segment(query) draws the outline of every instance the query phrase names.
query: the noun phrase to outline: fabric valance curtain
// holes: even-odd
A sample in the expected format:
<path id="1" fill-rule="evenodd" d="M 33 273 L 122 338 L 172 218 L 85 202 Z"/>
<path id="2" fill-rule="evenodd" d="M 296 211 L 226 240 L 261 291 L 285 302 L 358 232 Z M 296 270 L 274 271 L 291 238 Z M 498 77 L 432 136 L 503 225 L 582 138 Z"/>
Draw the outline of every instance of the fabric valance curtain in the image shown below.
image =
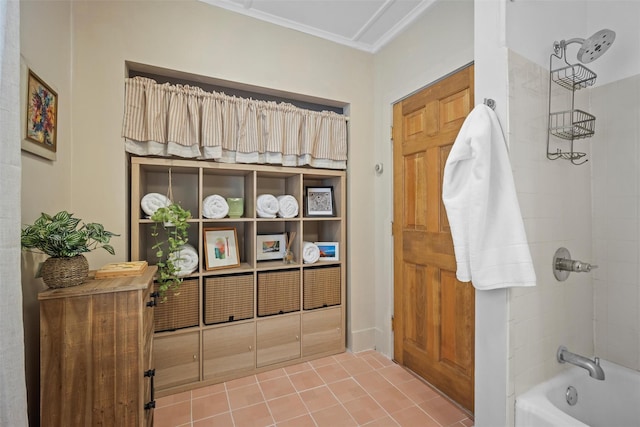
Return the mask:
<path id="1" fill-rule="evenodd" d="M 159 84 L 154 80 L 143 77 L 125 78 L 125 108 L 122 131 L 127 152 L 139 155 L 177 156 L 191 158 L 209 159 L 229 163 L 257 163 L 280 164 L 287 166 L 300 166 L 307 165 L 320 168 L 345 169 L 347 158 L 347 117 L 330 111 L 320 112 L 299 108 L 291 104 L 242 98 L 217 92 L 207 92 L 198 87 L 185 85 Z"/>

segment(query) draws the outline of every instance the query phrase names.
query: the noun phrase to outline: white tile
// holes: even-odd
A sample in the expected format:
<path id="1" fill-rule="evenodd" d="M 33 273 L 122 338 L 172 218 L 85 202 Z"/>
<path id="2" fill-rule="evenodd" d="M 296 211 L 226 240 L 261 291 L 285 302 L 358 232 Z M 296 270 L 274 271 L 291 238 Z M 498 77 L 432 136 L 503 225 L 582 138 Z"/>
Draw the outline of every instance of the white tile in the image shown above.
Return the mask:
<path id="1" fill-rule="evenodd" d="M 637 238 L 632 240 L 625 240 L 623 241 L 610 239 L 607 243 L 607 249 L 606 260 L 613 261 L 629 263 L 637 265 L 639 252 L 638 243 Z M 631 239 L 634 236 L 630 236 Z"/>
<path id="2" fill-rule="evenodd" d="M 612 283 L 608 288 L 609 294 L 607 299 L 608 323 L 612 325 L 629 326 L 633 324 L 633 321 L 638 319 L 638 312 L 639 308 L 637 303 L 638 299 L 638 288 L 636 284 L 632 285 L 627 285 Z M 634 329 L 638 330 L 636 325 Z"/>
<path id="3" fill-rule="evenodd" d="M 622 218 L 616 219 L 610 218 L 607 220 L 606 229 L 607 237 L 614 240 L 636 240 L 638 235 L 638 218 Z"/>
<path id="4" fill-rule="evenodd" d="M 636 195 L 629 195 L 625 196 L 614 196 L 608 197 L 606 204 L 607 211 L 606 214 L 609 218 L 617 218 L 632 219 L 638 217 L 638 199 Z"/>
<path id="5" fill-rule="evenodd" d="M 637 288 L 638 284 L 638 267 L 636 263 L 619 262 L 614 260 L 609 260 L 607 265 L 608 269 L 608 280 L 611 284 L 616 283 L 631 285 Z"/>
<path id="6" fill-rule="evenodd" d="M 608 349 L 607 359 L 611 361 L 636 370 L 640 369 L 638 365 L 638 356 L 637 349 L 639 345 L 638 338 L 638 334 L 631 329 L 623 326 L 610 324 L 607 332 L 608 344 Z"/>

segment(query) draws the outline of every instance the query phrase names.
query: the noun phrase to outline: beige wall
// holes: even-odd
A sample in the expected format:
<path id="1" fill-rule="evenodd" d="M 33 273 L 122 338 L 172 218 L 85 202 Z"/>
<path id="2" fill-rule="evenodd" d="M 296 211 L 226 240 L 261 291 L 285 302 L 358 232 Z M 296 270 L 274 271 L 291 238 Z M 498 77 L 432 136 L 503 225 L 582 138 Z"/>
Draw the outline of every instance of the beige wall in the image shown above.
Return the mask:
<path id="1" fill-rule="evenodd" d="M 121 134 L 125 60 L 194 74 L 340 102 L 348 106 L 350 134 L 348 181 L 348 338 L 350 347 L 357 351 L 374 346 L 368 339 L 360 339 L 357 332 L 372 329 L 374 295 L 370 288 L 374 280 L 370 248 L 374 247 L 373 220 L 374 203 L 373 185 L 367 173 L 373 165 L 373 55 L 193 1 L 137 2 L 133 1 L 48 2 L 22 2 L 21 19 L 22 53 L 35 70 L 57 90 L 60 98 L 59 148 L 57 161 L 51 162 L 23 153 L 23 222 L 31 222 L 42 211 L 72 210 L 80 218 L 103 223 L 106 228 L 122 235 L 112 240 L 116 251 L 115 259 L 102 250 L 88 255 L 91 269 L 108 262 L 127 259 L 128 241 L 127 218 L 127 167 Z M 40 280 L 29 280 L 35 268 L 35 262 L 24 263 L 23 282 L 31 297 L 27 298 L 26 317 L 37 319 L 37 303 L 35 296 Z M 37 344 L 37 320 L 28 327 L 27 346 Z M 43 40 L 50 46 L 57 49 L 42 49 Z M 29 388 L 37 394 L 37 383 Z"/>
<path id="2" fill-rule="evenodd" d="M 459 0 L 436 3 L 404 33 L 374 56 L 293 31 L 277 27 L 194 1 L 140 2 L 25 2 L 22 15 L 23 55 L 36 57 L 39 47 L 39 9 L 44 5 L 66 15 L 57 21 L 66 54 L 55 56 L 53 64 L 62 75 L 53 74 L 49 80 L 65 98 L 68 117 L 61 122 L 67 143 L 53 163 L 23 155 L 24 169 L 23 218 L 29 222 L 42 210 L 71 209 L 83 218 L 104 223 L 107 228 L 123 235 L 113 241 L 118 255 L 114 258 L 101 251 L 88 256 L 92 269 L 108 261 L 126 259 L 128 246 L 126 159 L 120 134 L 121 129 L 125 60 L 209 77 L 342 102 L 349 106 L 350 133 L 348 189 L 349 211 L 348 236 L 349 240 L 348 325 L 349 345 L 354 351 L 375 347 L 386 354 L 392 356 L 392 337 L 389 321 L 392 310 L 392 241 L 390 230 L 392 215 L 391 147 L 389 140 L 392 104 L 452 71 L 473 61 L 473 0 Z M 53 192 L 47 192 L 36 177 L 46 176 L 58 184 Z M 376 177 L 373 166 L 378 162 L 384 163 L 385 173 Z M 51 64 L 43 63 L 41 73 L 50 72 Z"/>
<path id="3" fill-rule="evenodd" d="M 58 93 L 58 139 L 57 160 L 53 162 L 23 151 L 21 156 L 22 166 L 22 185 L 21 218 L 22 223 L 31 223 L 43 212 L 54 213 L 64 209 L 72 211 L 76 206 L 72 201 L 71 170 L 72 149 L 71 132 L 71 78 L 70 70 L 71 56 L 71 11 L 70 4 L 66 2 L 40 2 L 20 1 L 20 38 L 23 73 L 29 67 Z M 26 375 L 30 424 L 36 426 L 39 418 L 39 311 L 37 292 L 45 288 L 41 280 L 33 278 L 38 263 L 46 258 L 41 255 L 22 252 L 22 275 L 24 318 Z"/>
<path id="4" fill-rule="evenodd" d="M 408 29 L 382 49 L 375 56 L 375 119 L 373 123 L 375 131 L 375 160 L 365 171 L 375 185 L 375 220 L 376 238 L 375 267 L 376 271 L 375 292 L 376 296 L 375 321 L 375 340 L 377 351 L 393 356 L 393 338 L 390 326 L 390 319 L 393 312 L 393 239 L 391 233 L 391 223 L 393 219 L 392 174 L 392 146 L 390 139 L 393 104 L 444 76 L 473 61 L 474 57 L 473 40 L 474 18 L 473 0 L 456 0 L 436 3 Z M 374 163 L 383 163 L 383 173 L 377 177 L 374 170 Z"/>
<path id="5" fill-rule="evenodd" d="M 29 223 L 42 211 L 72 210 L 85 219 L 104 223 L 109 229 L 123 234 L 114 240 L 117 254 L 114 259 L 102 251 L 88 256 L 92 267 L 127 257 L 126 162 L 120 132 L 122 115 L 124 64 L 127 60 L 211 77 L 348 103 L 350 121 L 349 202 L 349 344 L 355 351 L 374 346 L 391 356 L 393 342 L 388 320 L 392 312 L 392 241 L 389 228 L 392 217 L 390 124 L 392 103 L 474 59 L 473 0 L 437 2 L 402 35 L 374 56 L 189 0 L 157 2 L 107 2 L 21 1 L 21 51 L 25 62 L 58 91 L 60 105 L 57 161 L 51 162 L 23 152 L 22 220 Z M 510 293 L 509 336 L 510 379 L 506 406 L 512 407 L 515 395 L 549 376 L 556 368 L 550 350 L 576 330 L 575 350 L 589 352 L 592 327 L 579 328 L 592 309 L 576 310 L 577 316 L 568 329 L 555 323 L 567 303 L 592 307 L 591 291 L 582 292 L 586 276 L 572 277 L 572 281 L 559 289 L 549 277 L 548 259 L 558 245 L 555 222 L 574 222 L 574 217 L 552 212 L 563 199 L 548 189 L 558 186 L 544 177 L 554 177 L 589 192 L 585 169 L 543 159 L 539 137 L 527 144 L 528 115 L 544 101 L 542 94 L 527 92 L 513 108 L 507 104 L 507 91 L 504 60 L 490 61 L 476 46 L 489 44 L 504 59 L 507 46 L 523 56 L 518 63 L 530 68 L 534 75 L 541 72 L 527 59 L 545 65 L 552 40 L 589 35 L 603 26 L 617 30 L 620 41 L 595 66 L 627 70 L 616 57 L 638 49 L 614 49 L 637 34 L 637 25 L 628 23 L 607 2 L 517 2 L 476 0 L 476 19 L 483 25 L 475 29 L 476 57 L 476 93 L 497 98 L 500 120 L 511 128 L 508 135 L 514 151 L 514 174 L 541 285 L 534 290 Z M 37 303 L 35 295 L 41 284 L 32 278 L 36 262 L 28 255 L 23 257 L 28 386 L 37 399 Z M 617 323 L 599 300 L 598 280 L 616 271 L 596 270 L 596 349 L 612 357 L 617 350 L 599 340 Z M 577 257 L 590 258 L 590 240 L 580 233 L 590 226 L 582 221 L 582 225 L 560 232 L 561 239 Z M 524 337 L 541 344 L 542 352 L 529 353 Z M 565 11 L 578 9 L 579 17 L 568 23 Z M 377 177 L 372 166 L 381 161 L 385 172 Z M 614 72 L 601 73 L 606 78 L 613 79 Z M 596 176 L 596 187 L 606 179 Z M 579 198 L 579 205 L 589 204 L 587 199 Z M 512 69 L 512 84 L 519 78 Z"/>
<path id="6" fill-rule="evenodd" d="M 81 201 L 80 213 L 88 217 L 103 217 L 115 231 L 126 232 L 126 160 L 120 135 L 122 122 L 123 82 L 126 60 L 194 74 L 345 102 L 351 105 L 350 139 L 350 173 L 354 199 L 352 217 L 359 217 L 358 223 L 368 223 L 362 209 L 367 209 L 370 184 L 358 178 L 361 166 L 370 155 L 366 147 L 370 139 L 371 101 L 372 97 L 371 56 L 297 32 L 278 27 L 194 1 L 140 2 L 135 1 L 115 2 L 73 2 L 74 30 L 74 57 L 73 64 L 74 86 L 73 102 L 74 178 L 91 177 L 73 180 L 74 201 Z M 124 237 L 114 241 L 118 255 L 124 257 L 128 240 Z M 367 235 L 360 235 L 351 243 L 356 254 L 358 246 L 365 243 Z M 103 253 L 89 260 L 99 264 L 109 259 Z M 352 233 L 357 233 L 361 226 L 353 223 Z"/>
<path id="7" fill-rule="evenodd" d="M 73 123 L 74 159 L 72 189 L 77 212 L 84 217 L 98 218 L 109 229 L 124 235 L 114 241 L 118 258 L 125 259 L 127 245 L 126 160 L 121 137 L 125 61 L 132 61 L 209 77 L 343 102 L 349 105 L 350 131 L 348 191 L 349 195 L 348 248 L 349 273 L 348 292 L 349 331 L 366 330 L 373 297 L 367 288 L 373 281 L 373 273 L 368 267 L 369 255 L 366 249 L 373 246 L 372 226 L 373 186 L 363 173 L 372 164 L 372 104 L 373 98 L 372 55 L 193 1 L 167 2 L 147 2 L 128 1 L 124 2 L 73 2 L 74 31 L 73 92 L 74 119 Z M 94 267 L 109 260 L 107 254 L 97 253 L 88 259 Z M 358 339 L 348 332 L 349 344 Z M 351 348 L 363 349 L 358 343 Z"/>

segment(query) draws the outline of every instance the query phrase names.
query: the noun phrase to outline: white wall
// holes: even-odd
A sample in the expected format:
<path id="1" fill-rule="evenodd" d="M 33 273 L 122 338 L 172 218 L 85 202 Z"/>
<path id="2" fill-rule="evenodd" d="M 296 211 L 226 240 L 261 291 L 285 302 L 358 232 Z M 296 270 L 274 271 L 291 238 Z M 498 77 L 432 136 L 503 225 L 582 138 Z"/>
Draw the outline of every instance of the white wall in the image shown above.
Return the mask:
<path id="1" fill-rule="evenodd" d="M 508 47 L 528 59 L 544 67 L 549 68 L 549 56 L 555 41 L 566 40 L 574 38 L 588 38 L 600 29 L 607 28 L 616 32 L 616 41 L 602 58 L 586 65 L 598 75 L 598 86 L 638 74 L 640 70 L 640 56 L 636 54 L 640 48 L 640 31 L 638 31 L 638 22 L 640 18 L 640 3 L 632 0 L 516 0 L 507 2 L 507 33 L 506 38 Z M 570 44 L 567 48 L 570 63 L 575 63 L 579 44 Z"/>
<path id="2" fill-rule="evenodd" d="M 476 292 L 475 391 L 475 422 L 478 427 L 507 425 L 508 409 L 506 396 L 508 388 L 507 373 L 507 363 L 508 349 L 507 345 L 508 289 Z M 474 38 L 475 60 L 475 82 L 476 104 L 486 98 L 495 100 L 495 110 L 506 137 L 507 123 L 508 102 L 507 53 L 505 42 L 505 1 L 475 1 L 475 24 Z"/>
<path id="3" fill-rule="evenodd" d="M 510 153 L 519 200 L 537 276 L 537 286 L 533 288 L 511 289 L 510 294 L 509 336 L 510 340 L 509 363 L 510 393 L 511 399 L 565 368 L 556 361 L 556 352 L 559 345 L 565 345 L 572 351 L 588 356 L 593 355 L 593 303 L 592 274 L 572 273 L 566 281 L 560 282 L 554 278 L 551 267 L 553 254 L 560 247 L 566 247 L 574 259 L 591 262 L 591 215 L 590 162 L 577 167 L 563 159 L 552 161 L 546 158 L 547 113 L 548 105 L 548 70 L 512 52 L 509 58 L 509 131 Z M 588 98 L 580 97 L 576 99 L 576 106 L 588 111 Z M 588 143 L 575 143 L 579 150 L 588 152 Z M 570 93 L 557 91 L 555 97 L 566 98 Z"/>
<path id="4" fill-rule="evenodd" d="M 640 46 L 640 3 L 617 1 L 517 1 L 507 3 L 507 45 L 511 50 L 509 65 L 509 138 L 516 185 L 538 276 L 537 288 L 510 291 L 509 340 L 509 371 L 510 389 L 507 406 L 512 413 L 514 398 L 532 386 L 547 379 L 564 367 L 554 359 L 558 344 L 567 345 L 570 350 L 590 356 L 595 354 L 638 369 L 640 314 L 638 283 L 638 199 L 637 195 L 638 135 L 637 120 L 640 97 L 637 81 L 627 79 L 624 83 L 606 84 L 639 74 Z M 575 167 L 565 160 L 548 161 L 545 156 L 548 104 L 548 70 L 553 41 L 576 37 L 587 38 L 601 28 L 609 28 L 617 32 L 617 39 L 609 51 L 599 59 L 586 65 L 598 74 L 596 87 L 577 92 L 576 107 L 596 115 L 595 137 L 575 142 L 579 151 L 587 152 L 588 163 Z M 566 282 L 555 282 L 550 266 L 553 254 L 559 246 L 568 247 L 573 258 L 598 264 L 602 267 L 590 274 L 572 273 Z M 575 64 L 578 45 L 569 45 L 568 60 Z M 563 90 L 554 90 L 554 104 L 564 97 Z"/>
<path id="5" fill-rule="evenodd" d="M 591 92 L 591 109 L 596 118 L 596 133 L 592 139 L 593 249 L 594 259 L 599 267 L 594 273 L 595 297 L 595 345 L 598 356 L 635 370 L 640 370 L 640 175 L 639 167 L 640 163 L 640 74 L 619 81 L 596 87 Z M 634 60 L 640 56 L 637 51 L 634 55 L 628 55 Z"/>

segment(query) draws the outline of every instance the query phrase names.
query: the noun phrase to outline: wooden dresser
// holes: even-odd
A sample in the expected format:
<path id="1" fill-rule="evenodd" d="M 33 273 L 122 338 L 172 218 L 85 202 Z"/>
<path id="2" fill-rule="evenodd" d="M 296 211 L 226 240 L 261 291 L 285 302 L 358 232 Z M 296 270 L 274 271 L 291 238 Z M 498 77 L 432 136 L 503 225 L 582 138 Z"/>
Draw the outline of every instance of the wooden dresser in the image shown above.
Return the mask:
<path id="1" fill-rule="evenodd" d="M 155 297 L 151 294 L 156 266 L 148 266 L 141 276 L 103 279 L 91 279 L 79 286 L 42 291 L 38 296 L 40 302 L 41 426 L 149 426 L 153 424 L 154 393 L 153 384 L 155 374 L 152 364 L 152 349 Z"/>

